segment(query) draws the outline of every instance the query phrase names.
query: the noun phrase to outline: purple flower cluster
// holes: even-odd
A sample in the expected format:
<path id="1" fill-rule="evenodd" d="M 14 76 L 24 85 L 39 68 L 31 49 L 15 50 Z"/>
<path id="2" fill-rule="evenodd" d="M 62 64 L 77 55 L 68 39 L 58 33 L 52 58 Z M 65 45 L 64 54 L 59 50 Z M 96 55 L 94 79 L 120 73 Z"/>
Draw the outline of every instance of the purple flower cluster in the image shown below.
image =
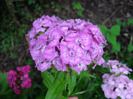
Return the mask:
<path id="1" fill-rule="evenodd" d="M 102 66 L 106 67 L 109 66 L 111 67 L 110 72 L 114 74 L 111 75 L 109 74 L 104 74 L 103 77 L 104 81 L 103 79 L 104 84 L 101 85 L 103 92 L 104 90 L 105 97 L 109 98 L 116 99 L 119 97 L 122 99 L 133 99 L 133 80 L 129 79 L 128 76 L 125 75 L 130 73 L 129 72 L 133 70 L 129 69 L 125 64 L 118 63 L 120 62 L 116 60 L 110 60 Z"/>
<path id="2" fill-rule="evenodd" d="M 120 61 L 116 60 L 108 60 L 108 62 L 103 64 L 103 67 L 110 67 L 110 72 L 113 73 L 117 74 L 121 73 L 126 74 L 131 74 L 129 73 L 133 70 L 129 68 L 124 64 L 118 62 Z"/>
<path id="3" fill-rule="evenodd" d="M 17 67 L 17 71 L 11 70 L 7 73 L 8 77 L 7 78 L 9 85 L 10 88 L 13 88 L 14 92 L 14 93 L 19 94 L 23 91 L 21 90 L 24 90 L 31 87 L 32 83 L 31 85 L 32 80 L 29 78 L 28 74 L 30 71 L 30 67 L 28 64 L 27 66 L 21 67 Z"/>
<path id="4" fill-rule="evenodd" d="M 102 59 L 103 52 L 104 54 L 103 47 L 104 47 L 102 43 L 106 44 L 106 41 L 99 28 L 91 23 L 83 20 L 78 19 L 72 20 L 74 19 L 66 20 L 62 20 L 53 16 L 52 17 L 46 16 L 43 15 L 41 18 L 39 18 L 33 22 L 33 27 L 27 36 L 30 44 L 30 52 L 32 57 L 36 64 L 37 69 L 43 72 L 44 71 L 50 68 L 52 64 L 59 70 L 66 71 L 66 66 L 67 66 L 72 69 L 79 73 L 81 72 L 79 71 L 87 70 L 87 65 L 90 65 L 94 60 L 95 62 L 94 69 L 97 64 L 100 65 L 105 62 L 103 58 Z"/>
<path id="5" fill-rule="evenodd" d="M 117 77 L 116 78 L 115 74 L 111 75 L 107 74 L 104 74 L 103 76 L 104 82 L 103 80 L 104 84 L 101 85 L 102 88 L 104 92 L 105 96 L 105 97 L 109 98 L 116 99 L 119 97 L 122 99 L 133 99 L 133 80 L 129 79 L 126 75 L 121 75 Z"/>

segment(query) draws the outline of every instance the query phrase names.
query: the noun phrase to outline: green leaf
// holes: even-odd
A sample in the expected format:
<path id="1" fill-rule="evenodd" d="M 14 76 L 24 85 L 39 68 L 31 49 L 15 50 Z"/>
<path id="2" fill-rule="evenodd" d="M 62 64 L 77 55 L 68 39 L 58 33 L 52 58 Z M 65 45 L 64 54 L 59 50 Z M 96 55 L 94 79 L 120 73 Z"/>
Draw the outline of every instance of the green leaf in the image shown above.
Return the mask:
<path id="1" fill-rule="evenodd" d="M 30 5 L 35 3 L 36 0 L 28 0 L 28 4 Z"/>
<path id="2" fill-rule="evenodd" d="M 38 88 L 42 89 L 41 85 L 37 84 L 39 83 L 33 82 L 32 85 L 33 88 Z"/>
<path id="3" fill-rule="evenodd" d="M 63 76 L 62 79 L 59 81 L 58 81 L 51 85 L 51 87 L 49 88 L 47 93 L 45 99 L 58 99 L 61 95 L 65 86 L 65 81 Z"/>
<path id="4" fill-rule="evenodd" d="M 45 99 L 45 97 L 43 96 L 38 96 L 34 99 Z"/>
<path id="5" fill-rule="evenodd" d="M 133 50 L 133 45 L 131 41 L 128 46 L 128 52 L 132 52 Z"/>
<path id="6" fill-rule="evenodd" d="M 8 75 L 5 73 L 4 74 L 0 73 L 0 85 L 2 85 L 2 91 L 1 89 L 2 93 L 3 94 L 4 94 L 8 87 L 7 79 L 6 79 Z"/>
<path id="7" fill-rule="evenodd" d="M 119 35 L 120 33 L 120 26 L 119 25 L 115 25 L 113 26 L 112 26 L 110 30 L 111 34 L 115 35 Z"/>
<path id="8" fill-rule="evenodd" d="M 13 91 L 13 89 L 11 89 L 7 90 L 4 94 L 4 95 L 8 95 L 12 93 Z"/>
<path id="9" fill-rule="evenodd" d="M 31 59 L 29 59 L 24 62 L 26 63 L 24 64 L 31 65 L 33 64 L 33 60 Z"/>
<path id="10" fill-rule="evenodd" d="M 54 77 L 47 71 L 43 71 L 45 72 L 41 72 L 41 75 L 43 79 L 43 83 L 45 84 L 47 88 L 49 88 L 53 85 L 54 79 Z"/>
<path id="11" fill-rule="evenodd" d="M 83 13 L 84 9 L 80 3 L 78 2 L 72 2 L 73 8 L 73 9 L 78 10 L 77 14 L 80 16 L 82 16 L 82 11 Z"/>
<path id="12" fill-rule="evenodd" d="M 120 19 L 116 19 L 117 26 L 118 25 L 122 26 L 121 25 L 121 23 Z"/>
<path id="13" fill-rule="evenodd" d="M 44 7 L 48 8 L 49 6 L 49 4 L 47 3 L 43 5 L 45 6 Z"/>
<path id="14" fill-rule="evenodd" d="M 18 35 L 19 37 L 23 37 L 23 30 L 21 29 L 18 30 Z"/>
<path id="15" fill-rule="evenodd" d="M 14 59 L 18 57 L 14 54 L 16 53 L 10 52 L 10 58 L 13 58 Z"/>
<path id="16" fill-rule="evenodd" d="M 126 21 L 125 23 L 124 21 L 122 24 L 123 27 L 126 27 L 127 25 Z"/>
<path id="17" fill-rule="evenodd" d="M 3 51 L 5 53 L 6 53 L 8 49 L 7 48 L 6 46 Z"/>
<path id="18" fill-rule="evenodd" d="M 28 99 L 29 89 L 24 90 L 21 94 L 20 93 L 19 99 Z"/>
<path id="19" fill-rule="evenodd" d="M 5 40 L 2 40 L 2 45 L 5 45 Z"/>
<path id="20" fill-rule="evenodd" d="M 115 42 L 117 43 L 113 45 L 113 51 L 115 51 L 119 52 L 121 48 L 120 45 L 120 43 L 119 42 Z"/>
<path id="21" fill-rule="evenodd" d="M 68 87 L 69 93 L 68 95 L 70 95 L 73 91 L 76 84 L 76 76 L 74 75 L 73 74 L 68 83 Z"/>
<path id="22" fill-rule="evenodd" d="M 61 6 L 58 4 L 55 5 L 55 6 L 58 11 L 61 11 Z"/>
<path id="23" fill-rule="evenodd" d="M 79 10 L 77 13 L 81 18 L 82 15 L 82 11 Z"/>
<path id="24" fill-rule="evenodd" d="M 84 71 L 82 72 L 81 72 L 79 76 L 80 76 L 78 82 L 84 78 L 85 79 L 91 80 L 90 79 L 91 75 L 88 71 Z"/>
<path id="25" fill-rule="evenodd" d="M 113 45 L 117 44 L 116 43 L 116 36 L 111 34 L 106 37 L 108 41 L 109 42 Z"/>
<path id="26" fill-rule="evenodd" d="M 73 8 L 76 9 L 83 9 L 80 3 L 78 2 L 72 2 Z"/>
<path id="27" fill-rule="evenodd" d="M 60 81 L 60 79 L 64 76 L 64 72 L 60 71 L 58 72 L 60 73 L 56 73 L 58 74 L 54 76 L 58 76 L 56 77 L 54 82 Z"/>
<path id="28" fill-rule="evenodd" d="M 120 74 L 116 74 L 115 77 L 118 77 L 124 73 L 118 73 Z"/>
<path id="29" fill-rule="evenodd" d="M 107 34 L 108 32 L 108 30 L 105 26 L 99 25 L 98 26 L 100 29 L 103 35 Z"/>
<path id="30" fill-rule="evenodd" d="M 2 77 L 3 79 L 3 75 L 1 71 L 0 73 L 0 83 L 1 85 L 3 81 Z"/>
<path id="31" fill-rule="evenodd" d="M 131 25 L 132 27 L 133 23 L 133 19 L 128 19 L 128 25 Z"/>
<path id="32" fill-rule="evenodd" d="M 74 93 L 72 96 L 78 95 L 79 94 L 83 94 L 87 92 L 89 90 L 84 90 L 86 91 L 82 91 Z"/>

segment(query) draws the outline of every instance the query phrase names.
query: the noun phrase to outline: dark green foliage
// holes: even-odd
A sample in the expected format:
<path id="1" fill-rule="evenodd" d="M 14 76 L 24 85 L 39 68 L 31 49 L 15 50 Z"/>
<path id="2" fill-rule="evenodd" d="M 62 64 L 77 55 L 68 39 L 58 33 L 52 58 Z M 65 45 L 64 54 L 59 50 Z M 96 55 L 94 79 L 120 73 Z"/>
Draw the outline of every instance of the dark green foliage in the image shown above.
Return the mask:
<path id="1" fill-rule="evenodd" d="M 77 14 L 81 17 L 82 17 L 82 13 L 84 10 L 84 9 L 80 3 L 78 2 L 72 2 L 73 9 L 77 10 Z"/>
<path id="2" fill-rule="evenodd" d="M 108 42 L 112 44 L 112 52 L 119 52 L 121 48 L 121 46 L 119 42 L 117 42 L 117 39 L 116 39 L 119 34 L 120 36 L 120 27 L 121 26 L 117 25 L 112 26 L 110 30 L 108 30 L 105 26 L 99 25 L 98 26 L 101 30 L 102 34 L 105 35 L 106 38 Z"/>

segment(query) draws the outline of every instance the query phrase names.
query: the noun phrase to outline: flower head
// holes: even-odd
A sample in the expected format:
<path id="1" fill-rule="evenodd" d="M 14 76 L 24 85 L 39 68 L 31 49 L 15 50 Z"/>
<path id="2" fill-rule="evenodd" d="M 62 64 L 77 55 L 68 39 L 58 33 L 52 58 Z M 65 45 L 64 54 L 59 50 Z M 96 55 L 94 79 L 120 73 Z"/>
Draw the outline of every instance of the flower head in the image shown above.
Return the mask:
<path id="1" fill-rule="evenodd" d="M 118 62 L 120 61 L 116 60 L 108 60 L 108 62 L 103 64 L 103 67 L 110 67 L 111 68 L 110 71 L 112 73 L 118 74 L 120 73 L 127 74 L 131 74 L 129 73 L 133 70 L 129 68 L 124 64 Z"/>
<path id="2" fill-rule="evenodd" d="M 14 92 L 14 93 L 19 94 L 24 90 L 31 87 L 32 83 L 31 85 L 32 80 L 29 78 L 28 74 L 30 71 L 30 67 L 31 66 L 27 65 L 22 67 L 17 67 L 17 71 L 13 70 L 11 70 L 6 74 L 8 75 L 7 79 L 8 81 L 7 82 L 9 83 L 9 87 L 12 88 L 13 88 Z"/>
<path id="3" fill-rule="evenodd" d="M 103 79 L 104 84 L 101 85 L 102 88 L 106 97 L 109 98 L 114 98 L 112 99 L 116 98 L 115 99 L 118 97 L 121 97 L 121 99 L 132 99 L 133 97 L 133 89 L 132 84 L 133 86 L 133 80 L 129 79 L 126 75 L 121 75 L 117 77 L 116 78 L 115 74 L 111 75 L 107 74 L 104 74 L 103 77 L 104 81 Z"/>
<path id="4" fill-rule="evenodd" d="M 33 22 L 33 27 L 29 33 L 28 34 L 28 39 L 30 42 L 30 52 L 32 57 L 36 64 L 37 69 L 41 71 L 44 71 L 50 68 L 52 64 L 59 70 L 65 71 L 67 66 L 72 69 L 78 72 L 88 69 L 86 65 L 90 65 L 93 61 L 97 61 L 95 63 L 94 69 L 97 64 L 100 65 L 105 61 L 102 57 L 102 56 L 104 52 L 103 50 L 104 46 L 103 47 L 102 43 L 106 44 L 106 41 L 99 28 L 91 23 L 84 20 L 78 19 L 72 20 L 74 19 L 67 20 L 65 21 L 53 16 L 51 17 L 43 15 L 42 17 L 38 19 Z"/>

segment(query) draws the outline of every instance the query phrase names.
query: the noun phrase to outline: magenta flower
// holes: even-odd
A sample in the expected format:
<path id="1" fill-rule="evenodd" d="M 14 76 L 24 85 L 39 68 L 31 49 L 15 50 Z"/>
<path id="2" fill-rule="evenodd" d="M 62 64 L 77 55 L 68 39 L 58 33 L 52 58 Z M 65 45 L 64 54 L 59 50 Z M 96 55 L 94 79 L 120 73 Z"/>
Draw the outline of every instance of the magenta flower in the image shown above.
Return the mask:
<path id="1" fill-rule="evenodd" d="M 115 74 L 111 75 L 107 74 L 104 74 L 103 77 L 104 81 L 103 79 L 104 84 L 101 85 L 103 92 L 104 90 L 105 97 L 110 98 L 117 99 L 115 98 L 120 97 L 122 99 L 132 99 L 133 97 L 133 89 L 132 84 L 133 86 L 133 80 L 129 79 L 126 75 L 121 75 L 117 77 L 116 78 Z"/>
<path id="2" fill-rule="evenodd" d="M 36 64 L 37 69 L 41 71 L 44 71 L 50 68 L 52 64 L 59 70 L 65 71 L 66 69 L 66 64 L 70 68 L 80 73 L 80 71 L 88 69 L 86 65 L 90 65 L 91 64 L 95 61 L 95 65 L 93 67 L 94 69 L 96 65 L 100 65 L 105 62 L 102 56 L 104 52 L 103 50 L 104 46 L 103 47 L 102 43 L 106 44 L 106 41 L 99 28 L 91 23 L 84 20 L 78 19 L 72 20 L 74 19 L 67 20 L 65 21 L 53 16 L 51 17 L 43 15 L 42 17 L 38 19 L 33 22 L 33 27 L 29 33 L 28 34 L 28 40 L 30 43 L 30 52 L 32 57 Z"/>
<path id="3" fill-rule="evenodd" d="M 90 34 L 83 32 L 81 32 L 77 35 L 79 35 L 77 39 L 75 40 L 79 43 L 79 47 L 80 46 L 85 50 L 89 50 L 91 46 L 92 42 L 92 36 Z"/>
<path id="4" fill-rule="evenodd" d="M 84 61 L 81 61 L 79 64 L 75 65 L 70 65 L 71 68 L 77 72 L 78 72 L 78 75 L 81 71 L 86 70 L 87 70 L 87 63 L 86 65 Z"/>
<path id="5" fill-rule="evenodd" d="M 40 61 L 36 62 L 37 69 L 43 72 L 44 71 L 50 68 L 51 66 L 51 62 L 50 62 L 46 60 L 41 62 Z"/>
<path id="6" fill-rule="evenodd" d="M 103 76 L 104 81 L 103 79 L 104 84 L 101 85 L 102 88 L 106 97 L 109 98 L 113 98 L 117 99 L 115 98 L 120 97 L 122 99 L 132 99 L 133 97 L 133 89 L 132 84 L 133 86 L 133 80 L 129 79 L 127 75 L 126 77 L 126 74 L 130 74 L 131 71 L 133 71 L 124 64 L 118 62 L 120 61 L 114 60 L 108 60 L 108 62 L 103 64 L 103 67 L 109 67 L 110 69 L 110 71 L 112 74 L 113 75 L 105 74 Z"/>
<path id="7" fill-rule="evenodd" d="M 120 61 L 114 60 L 108 60 L 108 62 L 103 64 L 103 67 L 110 67 L 111 68 L 110 71 L 112 73 L 118 74 L 120 73 L 127 74 L 131 74 L 129 73 L 133 70 L 129 68 L 124 64 L 118 62 Z"/>
<path id="8" fill-rule="evenodd" d="M 65 38 L 65 41 L 70 42 L 78 42 L 78 38 L 80 35 L 79 36 L 78 31 L 70 30 L 69 30 L 65 36 L 64 40 Z"/>
<path id="9" fill-rule="evenodd" d="M 84 55 L 84 53 L 82 52 L 84 52 L 82 48 L 75 43 L 73 42 L 61 42 L 60 47 L 60 52 L 61 50 L 60 55 L 61 53 L 60 57 L 62 58 L 63 63 L 68 64 L 74 65 L 79 64 L 82 59 L 82 58 Z"/>
<path id="10" fill-rule="evenodd" d="M 31 85 L 32 80 L 29 78 L 28 74 L 30 71 L 30 67 L 31 66 L 27 65 L 22 67 L 17 67 L 17 71 L 11 70 L 7 73 L 8 77 L 7 78 L 8 81 L 7 82 L 9 83 L 9 87 L 12 88 L 13 88 L 14 92 L 14 93 L 19 94 L 24 90 L 31 87 L 32 83 Z"/>
<path id="11" fill-rule="evenodd" d="M 13 70 L 11 70 L 6 74 L 8 75 L 7 80 L 8 80 L 7 83 L 9 83 L 9 87 L 11 88 L 17 83 L 15 83 L 17 79 L 17 72 Z"/>
<path id="12" fill-rule="evenodd" d="M 32 28 L 28 34 L 29 35 L 27 35 L 29 39 L 30 39 L 34 38 L 37 33 L 35 29 L 36 28 Z"/>
<path id="13" fill-rule="evenodd" d="M 30 88 L 31 86 L 31 82 L 33 81 L 29 78 L 25 79 L 24 79 L 21 84 L 21 87 L 24 88 Z"/>
<path id="14" fill-rule="evenodd" d="M 22 92 L 19 88 L 19 86 L 14 86 L 13 91 L 14 89 L 14 93 L 19 94 Z"/>
<path id="15" fill-rule="evenodd" d="M 21 72 L 19 73 L 23 75 L 24 74 L 28 74 L 30 71 L 30 67 L 31 66 L 27 65 L 23 67 L 17 67 L 17 71 Z"/>
<path id="16" fill-rule="evenodd" d="M 102 43 L 106 44 L 106 40 L 102 34 L 99 28 L 95 25 L 90 25 L 89 28 L 93 36 L 93 40 L 95 40 L 96 41 L 98 45 Z"/>
<path id="17" fill-rule="evenodd" d="M 47 61 L 52 61 L 57 55 L 58 57 L 58 54 L 55 49 L 55 48 L 50 47 L 46 47 L 43 53 L 41 54 L 43 54 L 43 58 L 49 60 Z"/>
<path id="18" fill-rule="evenodd" d="M 59 72 L 60 70 L 65 71 L 66 71 L 66 64 L 63 63 L 61 58 L 60 57 L 57 57 L 53 60 L 53 64 Z"/>

